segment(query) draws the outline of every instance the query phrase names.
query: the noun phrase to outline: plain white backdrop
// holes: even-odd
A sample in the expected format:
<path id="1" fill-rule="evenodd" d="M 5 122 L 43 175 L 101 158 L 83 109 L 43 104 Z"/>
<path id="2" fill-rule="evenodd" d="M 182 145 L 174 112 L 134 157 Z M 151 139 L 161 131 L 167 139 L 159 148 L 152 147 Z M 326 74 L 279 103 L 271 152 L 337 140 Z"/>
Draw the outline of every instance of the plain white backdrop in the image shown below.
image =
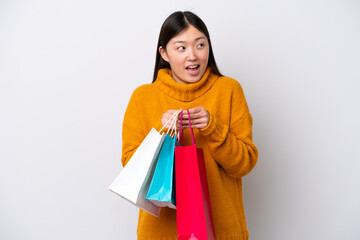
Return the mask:
<path id="1" fill-rule="evenodd" d="M 243 87 L 254 121 L 254 141 L 260 151 L 258 165 L 244 180 L 245 211 L 251 240 L 315 240 L 360 239 L 360 96 L 360 2 L 355 0 L 237 1 L 90 1 L 0 0 L 0 240 L 47 240 L 74 239 L 101 240 L 136 239 L 137 209 L 106 189 L 121 170 L 121 132 L 123 116 L 132 91 L 139 85 L 151 82 L 152 78 L 157 40 L 161 24 L 170 13 L 177 10 L 192 10 L 204 20 L 210 31 L 215 57 L 222 73 L 238 80 Z"/>

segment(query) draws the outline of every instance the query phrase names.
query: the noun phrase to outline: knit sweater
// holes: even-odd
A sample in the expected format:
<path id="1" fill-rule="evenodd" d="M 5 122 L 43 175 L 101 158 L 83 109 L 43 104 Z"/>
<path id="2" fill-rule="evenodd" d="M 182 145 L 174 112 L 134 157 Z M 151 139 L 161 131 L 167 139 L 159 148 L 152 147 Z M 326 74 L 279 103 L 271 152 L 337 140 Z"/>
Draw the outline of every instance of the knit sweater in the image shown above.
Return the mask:
<path id="1" fill-rule="evenodd" d="M 139 87 L 133 92 L 124 117 L 123 129 L 122 163 L 124 167 L 153 126 L 159 131 L 162 127 L 161 120 L 162 116 L 168 109 L 187 109 L 202 106 L 209 112 L 210 118 L 208 126 L 202 129 L 194 129 L 194 133 L 197 147 L 203 148 L 207 177 L 216 240 L 241 240 L 248 239 L 248 231 L 246 225 L 242 191 L 242 177 L 249 173 L 257 163 L 258 151 L 252 140 L 252 119 L 241 85 L 234 79 L 214 74 L 208 67 L 203 76 L 198 82 L 190 84 L 176 83 L 171 76 L 171 69 L 160 69 L 156 81 L 151 84 L 146 84 Z M 162 208 L 158 218 L 142 210 L 139 211 L 137 234 L 140 240 L 162 239 L 164 240 L 177 239 L 176 210 L 168 208 Z M 184 134 L 184 145 L 191 145 L 190 129 L 185 129 Z"/>

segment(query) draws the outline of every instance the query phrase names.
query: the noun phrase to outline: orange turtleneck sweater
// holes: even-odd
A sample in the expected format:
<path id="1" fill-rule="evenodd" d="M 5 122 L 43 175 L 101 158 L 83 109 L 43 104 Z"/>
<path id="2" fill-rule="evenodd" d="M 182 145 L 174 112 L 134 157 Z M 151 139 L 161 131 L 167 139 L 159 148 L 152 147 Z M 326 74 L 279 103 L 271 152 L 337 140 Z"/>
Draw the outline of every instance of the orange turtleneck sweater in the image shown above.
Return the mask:
<path id="1" fill-rule="evenodd" d="M 241 85 L 234 79 L 227 77 L 219 77 L 208 68 L 201 79 L 197 83 L 190 84 L 176 83 L 172 77 L 170 69 L 159 69 L 157 80 L 153 83 L 140 86 L 133 93 L 124 116 L 123 131 L 122 163 L 124 167 L 153 126 L 158 130 L 162 127 L 161 120 L 163 114 L 170 109 L 188 109 L 202 105 L 210 114 L 210 120 L 208 126 L 202 129 L 194 129 L 197 147 L 203 148 L 215 234 L 217 240 L 241 240 L 248 239 L 248 231 L 246 225 L 242 191 L 242 177 L 251 171 L 257 162 L 258 152 L 252 140 L 252 119 Z M 177 239 L 176 210 L 162 207 L 159 219 L 140 209 L 137 232 L 138 240 L 160 239 L 167 240 Z M 189 130 L 184 130 L 184 145 L 191 145 L 191 139 Z"/>

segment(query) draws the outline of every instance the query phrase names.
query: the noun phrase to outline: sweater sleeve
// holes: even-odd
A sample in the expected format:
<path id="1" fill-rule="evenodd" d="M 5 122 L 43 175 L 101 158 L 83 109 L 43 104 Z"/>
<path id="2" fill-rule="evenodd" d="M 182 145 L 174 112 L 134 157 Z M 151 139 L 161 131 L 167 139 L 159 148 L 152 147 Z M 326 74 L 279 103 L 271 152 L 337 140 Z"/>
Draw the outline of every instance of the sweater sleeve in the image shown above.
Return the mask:
<path id="1" fill-rule="evenodd" d="M 131 97 L 124 116 L 122 134 L 122 150 L 121 163 L 124 168 L 128 162 L 137 149 L 140 145 L 146 136 L 145 130 L 144 129 L 141 109 L 139 101 L 140 95 L 137 89 L 133 92 Z"/>
<path id="2" fill-rule="evenodd" d="M 257 161 L 258 155 L 258 151 L 252 140 L 252 117 L 249 111 L 242 88 L 237 81 L 232 94 L 231 101 L 230 126 L 227 125 L 219 121 L 214 114 L 210 113 L 210 120 L 208 126 L 200 130 L 202 134 L 206 137 L 210 152 L 216 161 L 225 171 L 230 177 L 240 178 L 249 173 L 254 167 Z"/>

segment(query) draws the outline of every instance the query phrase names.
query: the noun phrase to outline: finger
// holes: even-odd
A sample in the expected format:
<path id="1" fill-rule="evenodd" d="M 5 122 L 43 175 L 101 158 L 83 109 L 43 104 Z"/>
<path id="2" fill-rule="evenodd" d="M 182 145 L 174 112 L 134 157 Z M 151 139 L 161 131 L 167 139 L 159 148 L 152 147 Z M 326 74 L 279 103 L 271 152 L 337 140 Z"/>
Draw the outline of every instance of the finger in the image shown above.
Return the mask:
<path id="1" fill-rule="evenodd" d="M 169 109 L 166 113 L 170 115 L 171 117 L 176 111 L 177 113 L 177 110 L 171 109 Z"/>
<path id="2" fill-rule="evenodd" d="M 197 112 L 192 114 L 190 114 L 190 119 L 193 120 L 205 117 L 207 116 L 205 111 L 201 112 Z M 188 114 L 184 115 L 183 114 L 183 119 L 188 120 L 189 118 Z"/>
<path id="3" fill-rule="evenodd" d="M 206 111 L 206 110 L 205 108 L 201 106 L 198 106 L 190 109 L 188 109 L 184 111 L 182 112 L 187 113 L 187 110 L 189 110 L 190 115 L 191 114 L 195 114 L 197 113 Z"/>
<path id="4" fill-rule="evenodd" d="M 189 117 L 189 115 L 186 109 L 184 112 L 183 110 L 183 119 L 188 119 Z M 195 113 L 191 113 L 189 110 L 190 114 L 190 118 L 191 117 L 193 116 L 191 115 Z"/>
<path id="5" fill-rule="evenodd" d="M 170 128 L 171 127 L 171 123 L 172 121 L 170 119 L 177 110 L 171 109 L 168 110 L 168 111 L 164 113 L 162 118 L 161 121 L 162 125 L 167 128 Z M 165 125 L 166 123 L 166 127 Z"/>
<path id="6" fill-rule="evenodd" d="M 197 113 L 203 111 L 204 109 L 202 106 L 199 106 L 189 109 L 190 114 Z"/>
<path id="7" fill-rule="evenodd" d="M 173 118 L 177 116 L 173 116 L 178 110 L 176 110 L 170 109 L 172 110 L 168 110 L 166 113 L 167 118 L 170 119 L 172 117 L 173 117 Z"/>
<path id="8" fill-rule="evenodd" d="M 197 129 L 201 129 L 206 127 L 207 125 L 208 124 L 203 123 L 199 124 L 191 125 L 191 128 L 195 129 L 196 128 Z M 181 129 L 185 129 L 190 128 L 190 125 L 185 125 L 181 127 L 183 128 Z"/>
<path id="9" fill-rule="evenodd" d="M 177 111 L 180 111 L 178 115 L 177 116 L 179 120 L 181 117 L 181 110 L 183 115 L 184 115 L 183 109 L 181 108 Z"/>
<path id="10" fill-rule="evenodd" d="M 207 122 L 205 118 L 201 118 L 197 119 L 191 119 L 190 121 L 188 120 L 183 120 L 182 124 L 185 125 L 189 125 L 189 121 L 191 124 L 192 125 L 203 123 L 206 123 Z"/>

